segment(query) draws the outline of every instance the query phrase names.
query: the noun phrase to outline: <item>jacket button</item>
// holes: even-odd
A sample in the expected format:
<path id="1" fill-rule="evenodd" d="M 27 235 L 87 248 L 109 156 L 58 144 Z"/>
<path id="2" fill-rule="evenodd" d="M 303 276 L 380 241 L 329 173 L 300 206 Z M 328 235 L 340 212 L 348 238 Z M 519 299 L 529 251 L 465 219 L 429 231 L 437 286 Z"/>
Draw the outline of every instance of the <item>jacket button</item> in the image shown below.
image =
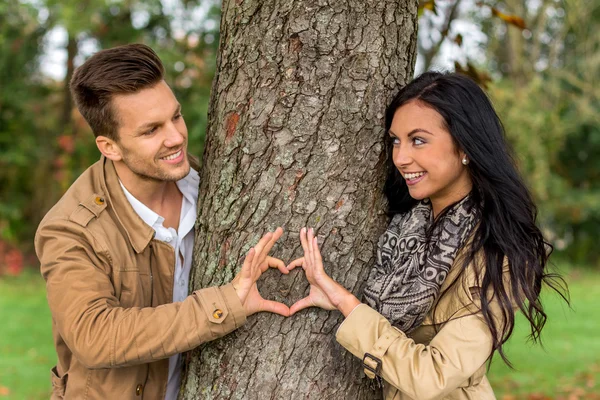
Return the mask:
<path id="1" fill-rule="evenodd" d="M 215 319 L 219 319 L 222 318 L 223 314 L 223 311 L 221 309 L 217 309 L 213 311 L 213 316 Z"/>
<path id="2" fill-rule="evenodd" d="M 136 396 L 140 396 L 143 392 L 143 386 L 142 384 L 138 384 L 136 388 Z"/>
<path id="3" fill-rule="evenodd" d="M 103 197 L 96 197 L 95 199 L 95 203 L 99 205 L 103 205 L 105 201 Z"/>

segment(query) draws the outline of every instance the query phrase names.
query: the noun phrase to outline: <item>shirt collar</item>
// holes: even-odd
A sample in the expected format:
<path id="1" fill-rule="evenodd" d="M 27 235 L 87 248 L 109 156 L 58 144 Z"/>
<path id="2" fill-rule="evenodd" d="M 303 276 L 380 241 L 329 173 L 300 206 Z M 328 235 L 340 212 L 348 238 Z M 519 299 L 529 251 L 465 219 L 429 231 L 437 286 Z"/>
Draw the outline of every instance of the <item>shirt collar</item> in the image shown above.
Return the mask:
<path id="1" fill-rule="evenodd" d="M 132 195 L 126 188 L 119 178 L 119 183 L 127 199 L 135 211 L 144 222 L 151 227 L 160 226 L 164 220 L 164 218 L 152 210 Z M 180 191 L 187 201 L 193 205 L 196 203 L 199 189 L 199 173 L 192 168 L 190 168 L 190 172 L 183 178 L 176 182 L 177 185 Z"/>
<path id="2" fill-rule="evenodd" d="M 158 214 L 157 214 L 131 194 L 122 183 L 119 178 L 119 183 L 127 199 L 133 208 L 134 210 L 145 223 L 153 228 L 157 224 L 161 224 L 165 219 Z"/>
<path id="3" fill-rule="evenodd" d="M 190 171 L 185 177 L 178 181 L 176 183 L 180 191 L 186 199 L 192 204 L 196 204 L 198 196 L 199 188 L 199 174 L 194 168 L 190 168 Z"/>

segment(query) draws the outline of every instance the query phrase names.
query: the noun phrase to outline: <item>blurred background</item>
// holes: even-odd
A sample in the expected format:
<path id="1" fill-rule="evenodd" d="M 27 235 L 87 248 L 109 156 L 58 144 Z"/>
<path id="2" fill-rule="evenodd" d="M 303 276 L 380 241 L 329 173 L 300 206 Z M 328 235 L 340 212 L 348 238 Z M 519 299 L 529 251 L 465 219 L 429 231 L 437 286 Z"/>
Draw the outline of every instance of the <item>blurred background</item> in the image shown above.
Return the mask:
<path id="1" fill-rule="evenodd" d="M 544 299 L 550 319 L 543 333 L 544 348 L 527 342 L 527 326 L 520 320 L 506 351 L 515 369 L 510 369 L 496 358 L 489 375 L 499 399 L 600 399 L 600 312 L 595 304 L 600 297 L 600 33 L 600 0 L 422 0 L 419 9 L 419 26 L 417 74 L 427 70 L 459 70 L 473 77 L 487 90 L 503 122 L 517 161 L 539 205 L 539 223 L 554 246 L 553 267 L 565 275 L 571 294 L 571 308 L 550 292 Z M 165 63 L 167 79 L 181 103 L 189 131 L 189 147 L 192 154 L 202 155 L 209 97 L 219 38 L 220 1 L 208 0 L 0 0 L 0 399 L 47 399 L 50 391 L 49 369 L 56 363 L 50 330 L 51 319 L 33 248 L 33 236 L 39 221 L 80 173 L 99 158 L 92 132 L 72 104 L 67 84 L 75 68 L 97 50 L 131 42 L 143 42 L 154 48 Z"/>

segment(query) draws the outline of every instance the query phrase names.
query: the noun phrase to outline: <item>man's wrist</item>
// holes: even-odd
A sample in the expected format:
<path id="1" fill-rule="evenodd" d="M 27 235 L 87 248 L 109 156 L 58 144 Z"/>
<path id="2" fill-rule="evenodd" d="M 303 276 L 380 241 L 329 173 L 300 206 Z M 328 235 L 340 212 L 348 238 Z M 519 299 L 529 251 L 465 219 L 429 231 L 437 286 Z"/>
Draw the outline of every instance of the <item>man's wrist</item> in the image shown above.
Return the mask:
<path id="1" fill-rule="evenodd" d="M 240 290 L 239 285 L 240 287 L 239 281 L 236 281 L 235 278 L 232 282 L 231 280 L 231 284 L 235 292 L 242 303 L 242 305 L 245 301 L 245 296 L 242 296 L 241 292 L 240 294 Z"/>

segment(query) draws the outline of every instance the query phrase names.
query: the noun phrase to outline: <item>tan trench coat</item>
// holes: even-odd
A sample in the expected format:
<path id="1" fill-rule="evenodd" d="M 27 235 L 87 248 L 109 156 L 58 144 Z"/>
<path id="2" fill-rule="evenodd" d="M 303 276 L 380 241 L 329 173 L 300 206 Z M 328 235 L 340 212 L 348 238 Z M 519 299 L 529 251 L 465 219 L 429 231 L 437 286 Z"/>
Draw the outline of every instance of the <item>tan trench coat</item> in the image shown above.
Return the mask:
<path id="1" fill-rule="evenodd" d="M 52 369 L 53 399 L 164 399 L 168 374 L 168 357 L 194 348 L 203 343 L 223 336 L 242 325 L 246 319 L 245 311 L 231 284 L 196 291 L 182 302 L 172 303 L 172 297 L 175 253 L 171 246 L 154 239 L 154 230 L 143 222 L 130 205 L 121 189 L 113 163 L 103 157 L 79 177 L 62 198 L 45 216 L 36 233 L 35 246 L 47 287 L 47 297 L 52 316 L 53 336 L 58 358 L 57 366 Z"/>
<path id="2" fill-rule="evenodd" d="M 486 363 L 492 350 L 492 336 L 480 312 L 479 287 L 473 264 L 453 286 L 461 263 L 459 255 L 441 289 L 441 293 L 450 288 L 438 302 L 436 310 L 428 314 L 423 324 L 408 336 L 391 325 L 386 318 L 365 304 L 358 305 L 339 327 L 336 336 L 337 341 L 354 355 L 363 360 L 367 352 L 374 357 L 367 356 L 364 363 L 375 370 L 378 363 L 374 358 L 381 360 L 380 374 L 383 379 L 384 400 L 429 400 L 437 399 L 460 400 L 483 400 L 496 399 L 486 375 Z M 501 312 L 495 297 L 488 293 L 491 310 L 497 323 L 501 322 Z M 508 270 L 505 264 L 504 272 L 505 286 L 508 282 Z M 366 367 L 365 372 L 372 380 L 375 375 Z"/>

